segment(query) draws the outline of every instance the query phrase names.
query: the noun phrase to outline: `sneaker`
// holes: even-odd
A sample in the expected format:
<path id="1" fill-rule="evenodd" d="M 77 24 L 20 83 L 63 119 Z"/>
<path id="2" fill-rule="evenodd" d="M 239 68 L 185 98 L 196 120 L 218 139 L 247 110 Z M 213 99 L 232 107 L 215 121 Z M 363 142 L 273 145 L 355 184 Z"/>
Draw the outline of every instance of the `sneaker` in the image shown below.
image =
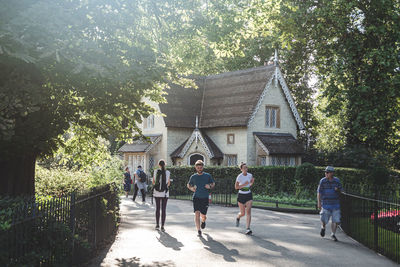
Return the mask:
<path id="1" fill-rule="evenodd" d="M 201 222 L 201 229 L 204 229 L 206 225 L 205 221 L 203 222 Z"/>
<path id="2" fill-rule="evenodd" d="M 165 230 L 164 226 L 161 226 L 161 231 L 164 232 L 165 232 Z"/>
<path id="3" fill-rule="evenodd" d="M 239 227 L 240 222 L 240 218 L 236 218 L 236 227 Z"/>
<path id="4" fill-rule="evenodd" d="M 335 235 L 336 234 L 331 234 L 331 239 L 336 242 L 338 241 L 338 240 Z"/>
<path id="5" fill-rule="evenodd" d="M 155 230 L 158 230 L 156 231 L 160 230 L 160 228 L 158 224 L 155 228 Z"/>
<path id="6" fill-rule="evenodd" d="M 202 236 L 202 234 L 201 230 L 198 230 L 198 236 Z"/>
<path id="7" fill-rule="evenodd" d="M 251 235 L 252 234 L 252 230 L 249 228 L 247 228 L 245 234 L 247 235 Z"/>
<path id="8" fill-rule="evenodd" d="M 323 237 L 325 236 L 325 228 L 321 228 L 320 234 L 322 238 Z"/>

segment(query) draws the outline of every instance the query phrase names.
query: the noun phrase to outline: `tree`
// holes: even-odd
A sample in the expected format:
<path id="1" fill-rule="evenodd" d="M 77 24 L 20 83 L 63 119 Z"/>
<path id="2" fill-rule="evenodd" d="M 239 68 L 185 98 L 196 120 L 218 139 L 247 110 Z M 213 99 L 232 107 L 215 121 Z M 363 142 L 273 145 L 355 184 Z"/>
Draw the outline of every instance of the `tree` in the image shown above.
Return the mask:
<path id="1" fill-rule="evenodd" d="M 157 31 L 155 26 L 160 16 L 155 1 L 112 1 L 100 0 L 78 1 L 23 0 L 13 3 L 2 0 L 0 31 L 0 125 L 0 194 L 20 195 L 34 193 L 34 178 L 35 162 L 38 156 L 52 153 L 63 141 L 59 138 L 72 124 L 87 132 L 88 136 L 95 138 L 100 135 L 107 138 L 110 134 L 121 139 L 131 137 L 132 131 L 140 132 L 138 125 L 153 109 L 142 102 L 144 96 L 156 101 L 163 101 L 161 93 L 167 81 L 174 80 L 176 74 L 168 60 L 168 48 L 162 46 L 158 41 L 163 38 L 161 30 Z M 179 9 L 183 1 L 163 1 L 164 14 L 171 14 L 172 10 Z M 183 15 L 175 17 L 177 21 L 182 19 Z"/>
<path id="2" fill-rule="evenodd" d="M 330 1 L 321 0 L 317 1 L 292 1 L 283 1 L 286 20 L 285 23 L 289 38 L 307 31 L 307 49 L 311 51 L 312 65 L 319 79 L 322 92 L 322 98 L 327 98 L 327 104 L 323 114 L 336 117 L 344 127 L 345 138 L 347 147 L 362 145 L 372 151 L 382 151 L 393 153 L 399 143 L 399 123 L 400 77 L 398 73 L 400 66 L 400 26 L 399 1 L 393 0 L 371 1 L 346 1 L 342 0 Z M 303 23 L 293 23 L 299 16 L 303 17 Z"/>

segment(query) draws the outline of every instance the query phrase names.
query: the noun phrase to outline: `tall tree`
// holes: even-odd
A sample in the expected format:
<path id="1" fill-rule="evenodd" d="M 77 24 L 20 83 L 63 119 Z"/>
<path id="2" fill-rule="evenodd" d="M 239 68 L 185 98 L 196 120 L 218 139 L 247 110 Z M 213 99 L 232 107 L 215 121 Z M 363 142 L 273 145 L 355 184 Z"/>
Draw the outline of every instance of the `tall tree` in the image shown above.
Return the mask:
<path id="1" fill-rule="evenodd" d="M 62 141 L 59 136 L 67 130 L 72 124 L 87 130 L 87 134 L 92 137 L 113 135 L 123 139 L 129 137 L 133 130 L 141 132 L 137 123 L 153 109 L 142 102 L 143 95 L 155 101 L 162 101 L 161 92 L 166 81 L 176 78 L 174 70 L 169 62 L 168 49 L 161 46 L 158 41 L 163 37 L 158 35 L 164 32 L 155 30 L 160 16 L 155 1 L 148 0 L 134 1 L 123 0 L 119 1 L 93 0 L 84 1 L 74 0 L 69 1 L 27 0 L 12 2 L 4 0 L 1 2 L 0 21 L 0 120 L 0 194 L 20 195 L 34 193 L 34 175 L 35 161 L 38 156 L 53 152 Z M 172 14 L 185 1 L 163 1 L 164 14 Z M 175 17 L 178 22 L 184 15 Z"/>
<path id="2" fill-rule="evenodd" d="M 314 67 L 319 79 L 323 95 L 328 100 L 325 110 L 325 114 L 339 118 L 343 122 L 346 136 L 346 146 L 363 145 L 373 151 L 382 151 L 393 152 L 399 142 L 399 123 L 400 77 L 399 73 L 400 63 L 400 2 L 396 0 L 364 1 L 327 0 L 309 1 L 298 1 L 288 0 L 283 2 L 286 7 L 285 12 L 285 17 L 289 18 L 286 24 L 291 32 L 296 33 L 307 31 L 307 45 L 310 49 Z M 300 16 L 304 18 L 302 23 L 290 23 Z"/>

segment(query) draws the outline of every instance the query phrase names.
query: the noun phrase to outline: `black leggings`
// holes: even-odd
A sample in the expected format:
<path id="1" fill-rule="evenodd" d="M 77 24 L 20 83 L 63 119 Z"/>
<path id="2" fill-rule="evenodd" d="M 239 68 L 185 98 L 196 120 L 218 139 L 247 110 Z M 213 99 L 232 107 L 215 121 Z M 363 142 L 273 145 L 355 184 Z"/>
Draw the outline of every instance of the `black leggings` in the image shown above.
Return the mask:
<path id="1" fill-rule="evenodd" d="M 133 200 L 134 202 L 138 193 L 139 189 L 136 183 L 134 186 L 134 191 Z M 145 198 L 146 194 L 145 189 L 141 189 L 142 197 L 142 201 L 145 202 Z"/>
<path id="2" fill-rule="evenodd" d="M 168 198 L 166 197 L 155 197 L 156 203 L 156 225 L 159 225 L 160 211 L 160 205 L 161 203 L 162 213 L 161 224 L 163 227 L 165 222 L 166 216 L 166 210 L 167 202 Z"/>

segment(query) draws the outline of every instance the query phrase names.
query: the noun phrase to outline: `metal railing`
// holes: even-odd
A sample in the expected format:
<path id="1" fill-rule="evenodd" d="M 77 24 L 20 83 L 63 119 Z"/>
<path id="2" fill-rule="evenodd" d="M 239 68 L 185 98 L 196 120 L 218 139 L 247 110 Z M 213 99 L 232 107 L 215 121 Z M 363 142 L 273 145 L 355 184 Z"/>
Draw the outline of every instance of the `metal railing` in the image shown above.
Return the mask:
<path id="1" fill-rule="evenodd" d="M 111 236 L 115 232 L 117 223 L 119 204 L 118 194 L 114 184 L 104 185 L 85 192 L 74 193 L 67 196 L 38 201 L 34 199 L 23 202 L 10 211 L 11 225 L 1 230 L 0 258 L 2 266 L 68 266 L 72 264 L 77 264 L 87 259 L 99 243 Z"/>
<path id="2" fill-rule="evenodd" d="M 383 195 L 376 191 L 372 197 L 345 191 L 341 195 L 341 207 L 342 219 L 341 226 L 345 233 L 364 245 L 389 258 L 400 264 L 400 199 L 393 194 L 389 195 Z"/>

